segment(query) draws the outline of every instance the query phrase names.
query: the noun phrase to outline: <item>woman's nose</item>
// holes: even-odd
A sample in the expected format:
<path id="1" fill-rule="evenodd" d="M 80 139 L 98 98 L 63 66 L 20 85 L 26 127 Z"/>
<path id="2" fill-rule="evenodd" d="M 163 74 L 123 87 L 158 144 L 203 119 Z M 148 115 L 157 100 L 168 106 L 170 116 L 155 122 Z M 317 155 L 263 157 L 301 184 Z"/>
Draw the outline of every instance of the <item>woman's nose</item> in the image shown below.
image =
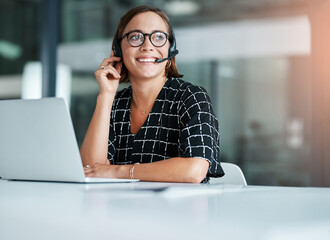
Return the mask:
<path id="1" fill-rule="evenodd" d="M 149 36 L 146 36 L 146 37 L 143 43 L 140 47 L 141 51 L 147 51 L 145 50 L 153 51 L 154 49 L 154 47 L 151 42 Z"/>

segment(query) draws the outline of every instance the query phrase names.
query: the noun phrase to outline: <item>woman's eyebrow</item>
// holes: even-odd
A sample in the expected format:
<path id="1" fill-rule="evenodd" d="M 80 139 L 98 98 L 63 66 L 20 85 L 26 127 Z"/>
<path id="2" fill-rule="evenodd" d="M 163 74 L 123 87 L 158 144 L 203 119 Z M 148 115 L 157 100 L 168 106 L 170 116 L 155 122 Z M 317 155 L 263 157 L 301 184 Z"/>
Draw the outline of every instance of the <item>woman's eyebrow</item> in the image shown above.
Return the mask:
<path id="1" fill-rule="evenodd" d="M 128 33 L 135 32 L 142 32 L 143 34 L 142 30 L 138 29 L 131 29 L 133 30 L 128 30 L 125 32 L 123 32 L 123 36 Z"/>

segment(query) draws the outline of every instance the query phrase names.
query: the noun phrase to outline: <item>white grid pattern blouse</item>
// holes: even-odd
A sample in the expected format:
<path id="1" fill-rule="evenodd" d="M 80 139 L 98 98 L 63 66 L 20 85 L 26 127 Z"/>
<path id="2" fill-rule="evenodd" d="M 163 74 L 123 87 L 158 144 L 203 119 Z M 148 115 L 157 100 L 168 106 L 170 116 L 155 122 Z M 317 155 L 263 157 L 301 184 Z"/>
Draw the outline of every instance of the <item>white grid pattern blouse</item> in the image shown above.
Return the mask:
<path id="1" fill-rule="evenodd" d="M 211 101 L 205 89 L 191 84 L 177 78 L 169 78 L 160 92 L 153 107 L 148 116 L 144 124 L 136 135 L 131 133 L 130 114 L 130 110 L 132 95 L 132 88 L 129 87 L 122 90 L 117 93 L 112 107 L 108 149 L 108 158 L 112 164 L 150 163 L 174 157 L 198 157 L 207 160 L 210 164 L 207 177 L 219 177 L 224 175 L 219 159 L 219 140 L 218 121 L 213 112 Z"/>

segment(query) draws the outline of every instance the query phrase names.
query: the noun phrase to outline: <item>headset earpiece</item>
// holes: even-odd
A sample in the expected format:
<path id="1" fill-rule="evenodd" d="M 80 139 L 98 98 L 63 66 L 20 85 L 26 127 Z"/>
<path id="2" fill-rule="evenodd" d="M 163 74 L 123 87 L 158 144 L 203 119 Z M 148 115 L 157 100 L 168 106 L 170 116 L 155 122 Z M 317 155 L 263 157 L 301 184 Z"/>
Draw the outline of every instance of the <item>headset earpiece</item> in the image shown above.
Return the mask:
<path id="1" fill-rule="evenodd" d="M 170 45 L 168 55 L 169 58 L 171 58 L 177 55 L 179 51 L 176 48 L 176 40 L 174 32 L 171 25 L 170 26 L 170 30 L 172 34 L 172 40 L 170 41 Z"/>
<path id="2" fill-rule="evenodd" d="M 122 50 L 121 52 L 120 41 L 119 43 L 117 36 L 117 32 L 114 37 L 113 46 L 114 55 L 117 57 L 123 58 L 122 57 Z"/>

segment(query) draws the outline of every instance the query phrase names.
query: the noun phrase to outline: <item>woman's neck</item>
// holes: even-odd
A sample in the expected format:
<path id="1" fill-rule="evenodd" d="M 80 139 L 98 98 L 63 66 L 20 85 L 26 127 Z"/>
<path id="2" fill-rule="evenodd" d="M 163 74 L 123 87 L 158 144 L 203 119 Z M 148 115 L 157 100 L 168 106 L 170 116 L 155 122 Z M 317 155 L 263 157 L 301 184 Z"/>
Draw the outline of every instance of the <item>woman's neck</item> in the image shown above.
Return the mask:
<path id="1" fill-rule="evenodd" d="M 143 109 L 144 107 L 148 107 L 152 105 L 155 101 L 159 93 L 163 87 L 166 81 L 166 77 L 160 77 L 162 78 L 152 79 L 131 79 L 132 92 L 132 96 L 134 104 L 135 104 L 138 109 Z"/>

